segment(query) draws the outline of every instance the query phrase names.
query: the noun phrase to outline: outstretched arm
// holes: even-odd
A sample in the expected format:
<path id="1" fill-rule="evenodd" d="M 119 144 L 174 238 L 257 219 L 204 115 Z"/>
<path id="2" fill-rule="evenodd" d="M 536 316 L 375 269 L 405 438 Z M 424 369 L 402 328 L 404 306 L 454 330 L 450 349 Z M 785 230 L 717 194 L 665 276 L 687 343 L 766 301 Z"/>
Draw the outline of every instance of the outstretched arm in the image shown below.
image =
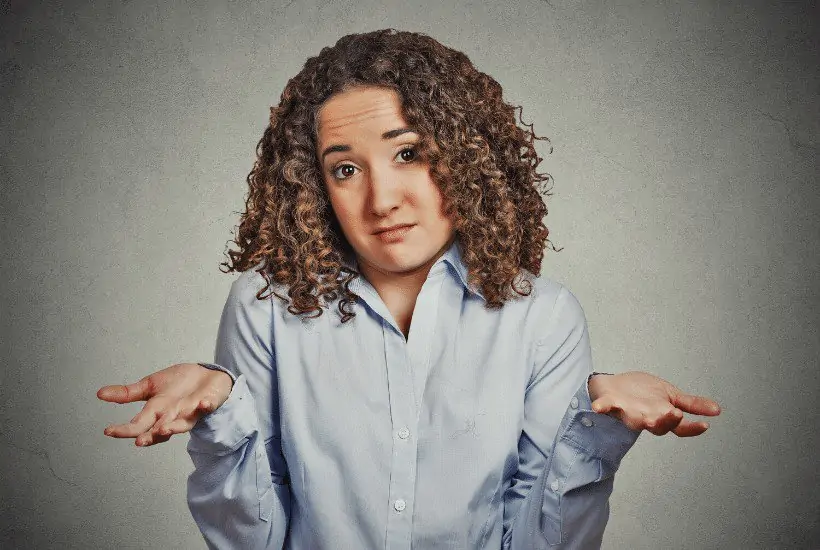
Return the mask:
<path id="1" fill-rule="evenodd" d="M 118 403 L 147 401 L 142 410 L 128 423 L 108 426 L 104 434 L 117 438 L 135 438 L 137 446 L 148 446 L 166 441 L 173 435 L 190 431 L 188 450 L 195 468 L 188 478 L 188 506 L 210 549 L 259 548 L 282 548 L 289 524 L 291 495 L 287 467 L 281 450 L 278 408 L 278 389 L 270 327 L 270 302 L 255 298 L 256 286 L 249 271 L 243 274 L 232 286 L 221 317 L 216 348 L 216 364 L 181 363 L 151 374 L 133 384 L 105 386 L 96 393 L 100 399 Z"/>
<path id="2" fill-rule="evenodd" d="M 289 525 L 291 497 L 287 466 L 281 448 L 281 428 L 279 423 L 278 390 L 271 326 L 271 301 L 256 299 L 257 284 L 261 279 L 254 270 L 243 273 L 233 284 L 221 316 L 214 363 L 237 376 L 231 394 L 222 406 L 213 413 L 202 418 L 191 431 L 187 449 L 196 468 L 188 477 L 188 506 L 210 548 L 282 548 Z"/>
<path id="3" fill-rule="evenodd" d="M 519 443 L 519 468 L 505 497 L 503 549 L 528 550 L 543 548 L 586 549 L 599 548 L 609 516 L 609 498 L 613 488 L 614 476 L 622 459 L 644 428 L 658 435 L 672 431 L 681 436 L 702 434 L 709 425 L 683 419 L 682 411 L 710 415 L 719 414 L 718 404 L 710 400 L 685 394 L 667 382 L 646 373 L 628 373 L 609 376 L 592 373 L 591 353 L 584 314 L 576 298 L 563 287 L 556 300 L 546 334 L 537 347 L 533 376 L 526 392 L 524 428 Z"/>
<path id="4" fill-rule="evenodd" d="M 629 429 L 612 416 L 592 412 L 587 380 L 593 375 L 590 345 L 585 317 L 579 302 L 569 290 L 561 286 L 541 339 L 535 346 L 533 372 L 525 393 L 523 430 L 519 440 L 519 467 L 505 496 L 502 546 L 504 550 L 569 549 L 590 549 L 599 547 L 609 515 L 608 499 L 612 491 L 613 476 L 621 459 L 634 443 L 640 432 Z"/>

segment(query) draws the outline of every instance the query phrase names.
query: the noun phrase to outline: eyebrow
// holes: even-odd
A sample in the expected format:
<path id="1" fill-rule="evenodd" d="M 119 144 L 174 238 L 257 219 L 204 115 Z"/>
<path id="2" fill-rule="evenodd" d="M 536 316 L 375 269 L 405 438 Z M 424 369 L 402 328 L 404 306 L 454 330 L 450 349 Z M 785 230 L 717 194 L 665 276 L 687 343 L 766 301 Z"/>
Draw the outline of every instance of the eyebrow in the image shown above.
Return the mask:
<path id="1" fill-rule="evenodd" d="M 416 133 L 413 129 L 404 127 L 406 128 L 398 128 L 384 132 L 381 136 L 381 140 L 389 140 L 409 132 Z M 331 145 L 322 152 L 321 158 L 323 162 L 326 155 L 335 152 L 346 152 L 351 150 L 350 145 Z"/>

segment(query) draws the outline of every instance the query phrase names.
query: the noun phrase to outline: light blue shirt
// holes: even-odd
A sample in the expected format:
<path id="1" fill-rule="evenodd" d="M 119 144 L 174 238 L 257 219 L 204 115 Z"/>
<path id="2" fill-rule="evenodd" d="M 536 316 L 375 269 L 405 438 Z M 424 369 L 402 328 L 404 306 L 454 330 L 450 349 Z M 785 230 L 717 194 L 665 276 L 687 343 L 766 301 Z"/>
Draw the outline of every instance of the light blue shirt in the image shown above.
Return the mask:
<path id="1" fill-rule="evenodd" d="M 227 371 L 235 381 L 226 403 L 194 425 L 187 448 L 196 469 L 188 476 L 188 506 L 210 549 L 385 549 L 389 550 L 599 548 L 609 514 L 609 500 L 619 462 L 640 435 L 615 418 L 592 412 L 587 382 L 593 368 L 585 316 L 577 298 L 562 285 L 545 277 L 534 278 L 531 296 L 513 298 L 500 309 L 488 310 L 480 291 L 469 286 L 457 239 L 432 267 L 416 301 L 407 340 L 375 290 L 361 275 L 349 287 L 361 297 L 354 305 L 356 317 L 342 325 L 335 302 L 316 319 L 293 316 L 278 298 L 256 299 L 265 281 L 253 268 L 241 274 L 232 285 L 220 321 L 214 363 L 202 365 Z"/>

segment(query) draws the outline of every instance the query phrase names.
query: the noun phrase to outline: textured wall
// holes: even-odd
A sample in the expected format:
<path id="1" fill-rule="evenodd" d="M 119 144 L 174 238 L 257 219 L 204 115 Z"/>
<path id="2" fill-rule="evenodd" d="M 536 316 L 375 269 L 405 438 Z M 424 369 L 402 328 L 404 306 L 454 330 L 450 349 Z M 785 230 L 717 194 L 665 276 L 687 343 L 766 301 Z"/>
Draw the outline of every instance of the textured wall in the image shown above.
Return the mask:
<path id="1" fill-rule="evenodd" d="M 177 361 L 211 359 L 218 318 L 232 278 L 216 269 L 242 204 L 254 147 L 287 79 L 299 71 L 306 58 L 346 33 L 386 27 L 422 31 L 468 54 L 478 68 L 494 76 L 540 134 L 550 136 L 556 151 L 543 164 L 557 180 L 547 220 L 560 253 L 547 253 L 544 273 L 565 283 L 585 305 L 598 370 L 649 370 L 720 402 L 725 410 L 704 436 L 688 440 L 644 434 L 625 460 L 617 477 L 605 549 L 742 548 L 820 548 L 816 473 L 818 362 L 819 121 L 818 8 L 800 4 L 709 2 L 448 1 L 198 2 L 103 1 L 48 3 L 1 1 L 0 164 L 3 262 L 0 320 L 3 367 L 0 371 L 0 548 L 203 548 L 203 542 L 186 506 L 187 435 L 144 450 L 101 435 L 106 424 L 131 418 L 138 405 L 115 406 L 95 399 L 100 385 L 130 381 Z"/>

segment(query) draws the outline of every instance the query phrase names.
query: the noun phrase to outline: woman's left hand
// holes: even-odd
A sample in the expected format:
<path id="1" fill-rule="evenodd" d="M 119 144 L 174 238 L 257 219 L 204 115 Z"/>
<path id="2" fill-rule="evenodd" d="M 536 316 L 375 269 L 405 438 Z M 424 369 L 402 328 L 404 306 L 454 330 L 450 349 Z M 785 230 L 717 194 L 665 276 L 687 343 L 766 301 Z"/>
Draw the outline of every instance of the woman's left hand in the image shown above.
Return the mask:
<path id="1" fill-rule="evenodd" d="M 709 426 L 708 422 L 686 420 L 683 412 L 714 417 L 722 412 L 718 403 L 708 398 L 687 394 L 665 380 L 645 372 L 634 371 L 613 375 L 594 375 L 589 382 L 589 390 L 592 403 L 592 408 L 595 412 L 607 414 L 616 418 L 633 430 L 646 430 L 656 435 L 663 435 L 671 431 L 680 437 L 696 436 L 705 432 Z"/>

